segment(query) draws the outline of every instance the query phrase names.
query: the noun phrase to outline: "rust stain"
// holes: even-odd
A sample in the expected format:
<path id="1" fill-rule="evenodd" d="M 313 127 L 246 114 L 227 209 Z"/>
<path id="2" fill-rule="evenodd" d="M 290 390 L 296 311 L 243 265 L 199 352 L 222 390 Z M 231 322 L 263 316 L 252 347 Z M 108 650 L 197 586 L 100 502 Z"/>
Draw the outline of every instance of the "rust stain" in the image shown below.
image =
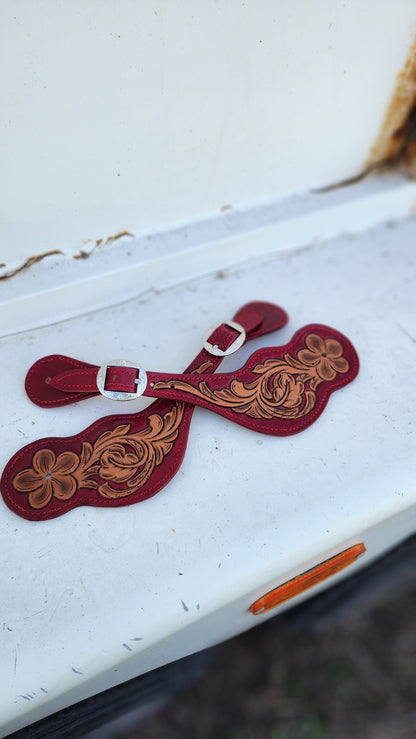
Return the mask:
<path id="1" fill-rule="evenodd" d="M 111 236 L 106 239 L 106 243 L 112 242 L 117 240 L 124 236 L 134 237 L 134 235 L 126 230 L 124 230 L 120 232 L 113 236 Z"/>
<path id="2" fill-rule="evenodd" d="M 97 239 L 93 247 L 88 251 L 82 250 L 77 254 L 72 257 L 75 259 L 87 259 L 100 244 L 102 243 L 103 239 Z M 83 242 L 86 243 L 88 242 Z"/>
<path id="3" fill-rule="evenodd" d="M 0 281 L 7 280 L 13 277 L 22 271 L 41 261 L 45 258 L 54 255 L 64 255 L 61 250 L 52 250 L 47 252 L 29 257 L 22 265 L 11 271 L 0 275 Z M 132 234 L 126 230 L 124 230 L 114 235 L 110 236 L 106 239 L 100 238 L 96 240 L 93 246 L 89 251 L 81 250 L 78 254 L 73 256 L 76 259 L 85 259 L 89 257 L 96 248 L 103 244 L 111 243 L 125 236 L 134 237 L 134 234 Z M 6 263 L 0 263 L 0 268 L 6 267 Z M 86 244 L 91 240 L 87 240 L 82 243 Z"/>
<path id="4" fill-rule="evenodd" d="M 53 250 L 47 252 L 29 257 L 22 265 L 15 269 L 0 276 L 0 281 L 9 279 L 13 277 L 17 274 L 26 269 L 30 267 L 34 264 L 41 261 L 45 258 L 49 256 L 56 255 L 63 255 L 63 252 L 59 250 Z M 1 267 L 6 265 L 0 265 Z"/>
<path id="5" fill-rule="evenodd" d="M 89 258 L 93 251 L 94 251 L 95 247 L 93 247 L 89 252 L 82 250 L 77 254 L 72 257 L 75 259 L 85 259 Z"/>
<path id="6" fill-rule="evenodd" d="M 112 243 L 117 240 L 125 236 L 134 237 L 134 235 L 126 230 L 123 230 L 116 234 L 108 237 L 106 239 L 100 238 L 96 240 L 93 246 L 89 251 L 81 250 L 78 254 L 74 255 L 73 259 L 85 259 L 89 258 L 96 248 L 103 244 L 107 244 Z M 83 242 L 85 244 L 89 242 L 89 239 Z"/>
<path id="7" fill-rule="evenodd" d="M 371 166 L 378 162 L 389 162 L 395 164 L 399 162 L 406 167 L 414 168 L 416 149 L 416 38 L 411 47 L 404 67 L 397 76 L 396 87 L 389 105 L 378 137 L 371 151 L 367 166 Z"/>
<path id="8" fill-rule="evenodd" d="M 321 193 L 358 183 L 371 174 L 379 174 L 389 171 L 398 171 L 410 178 L 416 178 L 416 38 L 410 48 L 406 62 L 402 70 L 397 74 L 395 90 L 389 104 L 378 136 L 375 143 L 371 148 L 369 157 L 362 171 L 349 178 L 314 191 Z"/>

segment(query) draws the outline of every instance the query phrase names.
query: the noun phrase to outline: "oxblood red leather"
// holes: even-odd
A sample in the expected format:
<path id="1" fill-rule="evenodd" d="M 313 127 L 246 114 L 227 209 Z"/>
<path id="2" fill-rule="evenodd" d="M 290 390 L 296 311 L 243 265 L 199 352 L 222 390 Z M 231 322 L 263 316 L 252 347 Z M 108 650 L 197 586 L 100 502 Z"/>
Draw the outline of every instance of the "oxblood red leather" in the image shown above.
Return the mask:
<path id="1" fill-rule="evenodd" d="M 113 415 L 100 419 L 78 434 L 71 437 L 42 439 L 29 444 L 14 455 L 5 468 L 1 481 L 1 489 L 5 502 L 15 513 L 29 520 L 51 519 L 79 505 L 112 506 L 127 505 L 149 498 L 165 486 L 178 470 L 184 455 L 194 405 L 162 398 L 140 413 Z M 69 370 L 78 369 L 88 371 L 93 366 L 70 358 L 56 355 L 39 360 L 29 371 L 26 387 L 32 400 L 43 407 L 53 407 L 96 395 L 98 391 L 77 392 L 57 390 L 49 379 Z M 288 319 L 284 310 L 270 303 L 255 302 L 245 305 L 233 319 L 245 327 L 248 339 L 252 339 L 284 326 Z M 213 372 L 222 360 L 203 349 L 187 369 L 187 375 L 198 371 Z M 221 325 L 209 339 L 225 349 L 232 343 L 236 334 L 227 326 Z"/>
<path id="2" fill-rule="evenodd" d="M 318 324 L 309 324 L 298 331 L 286 346 L 258 349 L 240 370 L 212 375 L 174 374 L 147 372 L 147 385 L 143 395 L 152 397 L 176 399 L 197 404 L 249 429 L 270 435 L 283 436 L 295 434 L 312 424 L 325 408 L 331 393 L 352 381 L 358 373 L 359 363 L 357 354 L 349 339 L 331 327 Z"/>
<path id="3" fill-rule="evenodd" d="M 61 355 L 49 355 L 37 361 L 28 371 L 25 383 L 26 391 L 31 401 L 42 407 L 58 407 L 99 395 L 97 384 L 97 373 L 100 367 L 73 358 Z M 240 324 L 246 330 L 246 340 L 250 340 L 280 328 L 287 323 L 288 317 L 283 309 L 271 303 L 256 301 L 243 306 L 234 317 L 233 321 Z M 130 367 L 109 367 L 106 374 L 106 389 L 111 391 L 134 392 L 135 388 L 134 380 L 138 377 L 138 370 Z M 225 350 L 231 345 L 237 335 L 236 331 L 226 324 L 221 324 L 210 337 L 211 344 L 217 344 L 219 348 Z M 195 360 L 198 366 L 209 359 L 212 365 L 208 371 L 212 372 L 219 364 L 219 359 L 205 351 Z M 187 369 L 188 373 L 194 371 L 193 365 Z"/>
<path id="4" fill-rule="evenodd" d="M 233 373 L 210 374 L 221 360 L 203 350 L 184 374 L 149 373 L 145 394 L 161 398 L 142 413 L 102 418 L 74 437 L 46 439 L 30 444 L 14 456 L 5 469 L 1 482 L 3 495 L 10 508 L 29 519 L 51 518 L 77 505 L 123 505 L 152 496 L 176 473 L 184 453 L 194 403 L 214 411 L 250 429 L 273 435 L 296 434 L 311 424 L 322 412 L 331 393 L 352 381 L 359 370 L 358 357 L 350 341 L 335 329 L 320 324 L 311 324 L 298 331 L 286 346 L 261 349 L 254 353 L 241 369 Z M 63 372 L 63 392 L 52 385 L 53 393 L 62 392 L 66 402 L 89 395 L 92 385 L 84 385 L 77 369 L 76 381 L 72 370 Z M 226 344 L 235 340 L 227 326 L 218 328 L 218 343 L 224 339 L 224 327 L 228 332 Z M 251 323 L 257 332 L 263 329 L 257 320 Z M 89 373 L 91 365 L 80 369 L 82 373 Z M 120 382 L 112 375 L 109 382 Z M 56 404 L 53 396 L 48 402 Z"/>
<path id="5" fill-rule="evenodd" d="M 190 373 L 177 374 L 147 372 L 147 384 L 143 394 L 150 397 L 165 398 L 200 405 L 250 429 L 272 435 L 288 435 L 296 433 L 310 425 L 320 415 L 332 392 L 350 382 L 358 373 L 358 357 L 349 340 L 333 328 L 312 323 L 299 331 L 286 346 L 257 350 L 242 368 L 231 373 L 209 375 Z M 69 402 L 95 393 L 97 367 L 91 365 L 82 369 L 64 371 L 51 379 L 48 386 L 55 393 L 62 393 L 63 399 L 58 399 L 52 403 Z M 108 390 L 117 387 L 133 393 L 138 370 L 131 368 L 124 370 L 120 367 L 109 367 L 107 371 Z M 221 331 L 228 327 L 222 326 Z"/>

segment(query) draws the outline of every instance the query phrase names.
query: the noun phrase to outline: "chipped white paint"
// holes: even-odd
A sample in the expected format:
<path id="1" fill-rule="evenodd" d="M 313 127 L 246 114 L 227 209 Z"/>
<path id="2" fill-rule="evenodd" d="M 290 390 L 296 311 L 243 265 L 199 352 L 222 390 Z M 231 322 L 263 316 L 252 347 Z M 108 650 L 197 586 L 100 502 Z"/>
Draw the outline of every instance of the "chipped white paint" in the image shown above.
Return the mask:
<path id="1" fill-rule="evenodd" d="M 381 223 L 394 222 L 413 213 L 416 201 L 416 185 L 394 175 L 381 180 L 369 179 L 353 188 L 317 195 L 312 194 L 294 197 L 249 211 L 231 214 L 224 220 L 213 219 L 171 232 L 121 242 L 116 249 L 98 251 L 87 260 L 74 260 L 70 257 L 52 256 L 22 272 L 12 279 L 0 284 L 1 309 L 0 316 L 0 336 L 64 320 L 71 316 L 122 302 L 133 296 L 141 295 L 144 300 L 153 292 L 158 292 L 176 284 L 189 282 L 205 273 L 221 273 L 232 265 L 249 260 L 256 261 L 279 251 L 286 251 L 324 242 L 341 234 L 353 234 Z"/>
<path id="2" fill-rule="evenodd" d="M 291 315 L 289 327 L 255 345 L 285 342 L 299 326 L 312 321 L 332 324 L 351 338 L 362 360 L 359 378 L 333 396 L 318 422 L 298 436 L 282 439 L 262 437 L 197 408 L 183 466 L 165 490 L 146 502 L 116 510 L 84 508 L 43 524 L 20 520 L 0 502 L 1 606 L 0 712 L 2 736 L 108 687 L 259 623 L 247 610 L 251 602 L 273 586 L 363 539 L 368 553 L 352 566 L 358 568 L 416 529 L 414 374 L 416 354 L 416 261 L 415 184 L 392 177 L 366 181 L 347 190 L 318 195 L 304 193 L 315 186 L 355 173 L 366 158 L 415 29 L 414 2 L 382 3 L 324 2 L 326 14 L 301 1 L 194 4 L 191 16 L 188 3 L 102 2 L 6 2 L 0 7 L 7 103 L 2 109 L 3 178 L 1 263 L 20 265 L 29 256 L 56 248 L 66 253 L 49 257 L 0 284 L 2 401 L 0 467 L 26 442 L 51 435 L 69 436 L 115 408 L 102 397 L 72 407 L 50 410 L 34 408 L 24 394 L 24 376 L 33 360 L 55 351 L 99 364 L 112 356 L 131 356 L 154 370 L 181 370 L 199 350 L 206 329 L 252 299 L 280 302 Z M 242 364 L 254 347 L 249 345 L 223 363 L 227 371 Z M 126 229 L 136 235 L 103 245 L 95 242 Z M 72 259 L 79 251 L 92 252 L 88 259 Z"/>
<path id="3" fill-rule="evenodd" d="M 144 503 L 115 510 L 83 508 L 52 521 L 33 523 L 21 520 L 2 505 L 0 515 L 2 617 L 1 712 L 6 733 L 80 699 L 189 652 L 253 626 L 254 618 L 246 609 L 254 599 L 274 585 L 363 539 L 369 552 L 352 567 L 361 566 L 415 529 L 416 505 L 415 413 L 412 403 L 416 352 L 416 258 L 415 254 L 416 222 L 407 220 L 302 249 L 282 252 L 180 285 L 50 326 L 1 339 L 0 363 L 8 392 L 3 396 L 1 466 L 25 442 L 52 434 L 71 435 L 114 408 L 102 397 L 75 406 L 52 410 L 35 409 L 24 395 L 23 382 L 27 367 L 38 357 L 55 350 L 95 362 L 113 353 L 139 356 L 149 367 L 182 369 L 199 350 L 206 327 L 225 316 L 229 318 L 239 305 L 254 298 L 276 301 L 286 307 L 291 317 L 289 327 L 255 345 L 285 342 L 296 329 L 310 321 L 329 322 L 352 338 L 362 363 L 358 379 L 332 397 L 324 414 L 310 429 L 294 437 L 278 439 L 258 435 L 197 408 L 192 424 L 188 449 L 181 470 L 164 491 Z M 226 370 L 241 365 L 254 347 L 247 346 L 223 362 Z"/>

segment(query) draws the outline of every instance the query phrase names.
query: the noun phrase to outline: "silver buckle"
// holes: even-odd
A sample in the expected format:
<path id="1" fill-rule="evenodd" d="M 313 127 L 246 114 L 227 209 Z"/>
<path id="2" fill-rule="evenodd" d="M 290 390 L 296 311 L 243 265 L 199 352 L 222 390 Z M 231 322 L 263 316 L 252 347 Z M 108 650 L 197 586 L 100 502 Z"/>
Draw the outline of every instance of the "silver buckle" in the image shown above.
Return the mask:
<path id="1" fill-rule="evenodd" d="M 227 356 L 238 350 L 244 342 L 246 338 L 246 331 L 239 323 L 232 321 L 222 321 L 211 328 L 205 336 L 203 346 L 209 353 L 215 356 Z M 227 349 L 223 350 L 218 347 L 218 345 L 212 345 L 208 340 L 212 333 L 222 325 L 226 325 L 238 332 L 239 334 L 231 345 Z"/>
<path id="2" fill-rule="evenodd" d="M 97 386 L 100 393 L 111 400 L 126 401 L 135 399 L 143 394 L 147 385 L 147 376 L 146 371 L 137 364 L 128 360 L 121 359 L 117 359 L 103 364 L 99 369 L 97 375 Z M 119 391 L 110 391 L 105 389 L 106 376 L 108 367 L 113 367 L 115 366 L 134 368 L 139 370 L 138 378 L 134 381 L 136 385 L 136 389 L 134 393 Z"/>

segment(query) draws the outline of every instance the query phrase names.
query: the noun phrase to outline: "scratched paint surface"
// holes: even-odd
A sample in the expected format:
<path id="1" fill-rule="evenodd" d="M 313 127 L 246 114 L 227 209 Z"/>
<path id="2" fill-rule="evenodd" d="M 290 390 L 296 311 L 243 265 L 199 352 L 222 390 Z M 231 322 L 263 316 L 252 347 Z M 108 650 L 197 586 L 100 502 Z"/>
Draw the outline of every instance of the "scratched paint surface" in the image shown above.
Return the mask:
<path id="1" fill-rule="evenodd" d="M 279 336 L 283 344 L 295 329 L 311 321 L 330 322 L 350 336 L 362 360 L 360 375 L 352 385 L 339 392 L 320 423 L 294 439 L 261 438 L 210 413 L 195 411 L 186 458 L 180 471 L 166 490 L 144 503 L 118 510 L 80 509 L 43 525 L 21 520 L 3 506 L 0 515 L 2 617 L 1 712 L 9 732 L 30 715 L 31 720 L 183 654 L 252 626 L 249 603 L 281 582 L 355 542 L 355 536 L 370 528 L 364 539 L 369 558 L 415 525 L 415 417 L 411 404 L 416 334 L 414 281 L 416 277 L 414 221 L 307 248 L 279 254 L 138 299 L 34 331 L 4 338 L 0 345 L 0 365 L 7 369 L 8 387 L 3 399 L 1 460 L 3 464 L 23 443 L 52 434 L 71 435 L 108 411 L 108 403 L 101 397 L 68 409 L 34 410 L 22 391 L 25 369 L 38 357 L 53 350 L 95 362 L 109 352 L 127 356 L 138 354 L 155 369 L 181 368 L 196 352 L 207 327 L 253 297 L 277 301 L 287 308 L 292 320 Z M 252 346 L 227 359 L 228 371 L 244 362 Z M 264 345 L 280 341 L 276 335 L 258 342 Z"/>

